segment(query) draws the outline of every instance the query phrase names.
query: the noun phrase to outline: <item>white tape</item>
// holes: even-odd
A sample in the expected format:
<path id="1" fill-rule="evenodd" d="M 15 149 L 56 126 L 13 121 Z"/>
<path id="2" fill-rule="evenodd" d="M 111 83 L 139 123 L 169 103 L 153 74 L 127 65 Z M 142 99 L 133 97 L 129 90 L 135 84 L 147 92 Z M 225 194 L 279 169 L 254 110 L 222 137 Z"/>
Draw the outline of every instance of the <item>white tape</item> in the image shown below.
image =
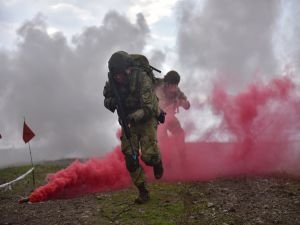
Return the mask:
<path id="1" fill-rule="evenodd" d="M 34 167 L 33 167 L 30 169 L 24 174 L 20 176 L 14 180 L 11 181 L 0 185 L 0 188 L 3 188 L 11 190 L 11 186 L 18 181 L 23 179 L 34 170 Z"/>

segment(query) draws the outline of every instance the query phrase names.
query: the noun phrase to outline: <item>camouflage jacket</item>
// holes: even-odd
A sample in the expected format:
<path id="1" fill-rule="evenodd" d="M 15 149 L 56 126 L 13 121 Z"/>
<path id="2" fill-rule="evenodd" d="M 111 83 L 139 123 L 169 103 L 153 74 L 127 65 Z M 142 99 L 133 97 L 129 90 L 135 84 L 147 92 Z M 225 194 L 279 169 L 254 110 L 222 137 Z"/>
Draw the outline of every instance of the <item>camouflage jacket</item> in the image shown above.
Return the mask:
<path id="1" fill-rule="evenodd" d="M 178 112 L 178 109 L 180 105 L 180 102 L 185 101 L 187 101 L 187 97 L 185 95 L 180 89 L 179 86 L 177 91 L 174 95 L 170 96 L 169 97 L 164 89 L 164 83 L 163 79 L 157 78 L 156 77 L 155 86 L 155 92 L 159 100 L 159 107 L 163 110 L 168 113 L 174 113 L 174 114 Z"/>
<path id="2" fill-rule="evenodd" d="M 132 68 L 131 72 L 128 76 L 128 80 L 126 84 L 122 85 L 117 85 L 117 88 L 127 115 L 136 111 L 140 109 L 144 109 L 144 119 L 152 117 L 157 117 L 159 113 L 158 100 L 154 92 L 153 87 L 153 82 L 146 72 L 145 72 L 139 68 Z M 109 81 L 107 81 L 104 88 L 103 93 L 104 97 L 105 97 L 104 101 L 104 105 L 108 110 L 114 111 L 116 104 L 115 98 L 110 85 Z"/>

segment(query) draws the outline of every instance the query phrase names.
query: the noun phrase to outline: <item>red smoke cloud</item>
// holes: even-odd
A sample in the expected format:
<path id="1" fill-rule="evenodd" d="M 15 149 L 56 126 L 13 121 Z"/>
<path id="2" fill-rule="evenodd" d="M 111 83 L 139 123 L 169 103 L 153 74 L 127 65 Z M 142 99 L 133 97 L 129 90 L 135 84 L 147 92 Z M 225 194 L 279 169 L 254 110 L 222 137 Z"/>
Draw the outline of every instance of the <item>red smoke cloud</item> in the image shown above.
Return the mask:
<path id="1" fill-rule="evenodd" d="M 198 181 L 211 179 L 224 176 L 251 175 L 265 175 L 282 172 L 297 176 L 300 171 L 299 161 L 300 154 L 298 149 L 297 134 L 299 130 L 300 100 L 296 92 L 298 87 L 287 77 L 282 77 L 273 80 L 267 84 L 258 83 L 252 84 L 244 91 L 236 95 L 229 95 L 220 85 L 216 85 L 208 102 L 216 115 L 222 116 L 220 127 L 207 131 L 222 136 L 227 136 L 230 142 L 204 142 L 186 143 L 184 151 L 176 136 L 166 139 L 159 139 L 165 171 L 163 181 Z M 94 158 L 84 162 L 76 161 L 66 168 L 48 176 L 47 184 L 36 189 L 30 196 L 30 202 L 37 202 L 51 199 L 73 197 L 88 193 L 120 189 L 131 185 L 130 177 L 125 167 L 124 159 L 119 146 L 102 158 Z M 153 181 L 152 169 L 143 165 L 149 181 Z"/>

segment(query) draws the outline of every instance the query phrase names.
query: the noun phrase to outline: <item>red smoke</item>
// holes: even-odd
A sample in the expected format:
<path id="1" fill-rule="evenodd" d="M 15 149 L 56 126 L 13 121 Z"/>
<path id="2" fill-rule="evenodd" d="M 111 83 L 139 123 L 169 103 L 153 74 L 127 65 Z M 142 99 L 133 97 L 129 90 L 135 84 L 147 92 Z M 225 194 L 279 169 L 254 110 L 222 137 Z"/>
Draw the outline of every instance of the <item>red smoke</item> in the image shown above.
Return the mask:
<path id="1" fill-rule="evenodd" d="M 251 84 L 246 90 L 236 95 L 230 95 L 220 86 L 215 87 L 208 103 L 215 114 L 222 117 L 222 123 L 217 127 L 206 132 L 212 134 L 216 137 L 226 137 L 229 142 L 208 142 L 204 141 L 192 143 L 186 143 L 185 150 L 181 149 L 182 145 L 177 138 L 159 139 L 165 171 L 163 181 L 177 181 L 206 180 L 224 176 L 251 175 L 264 175 L 282 172 L 297 176 L 300 171 L 299 161 L 300 155 L 298 149 L 297 134 L 299 130 L 300 100 L 296 93 L 297 87 L 287 76 L 272 80 L 267 86 L 260 83 Z M 130 177 L 125 167 L 124 159 L 119 147 L 118 147 L 101 159 L 94 158 L 82 163 L 78 161 L 73 162 L 69 167 L 48 176 L 48 183 L 36 189 L 30 196 L 30 202 L 36 202 L 58 198 L 75 197 L 81 194 L 119 189 L 131 185 Z M 144 166 L 149 181 L 153 181 L 152 169 Z M 194 126 L 192 132 L 197 132 Z M 191 110 L 197 110 L 192 106 Z"/>

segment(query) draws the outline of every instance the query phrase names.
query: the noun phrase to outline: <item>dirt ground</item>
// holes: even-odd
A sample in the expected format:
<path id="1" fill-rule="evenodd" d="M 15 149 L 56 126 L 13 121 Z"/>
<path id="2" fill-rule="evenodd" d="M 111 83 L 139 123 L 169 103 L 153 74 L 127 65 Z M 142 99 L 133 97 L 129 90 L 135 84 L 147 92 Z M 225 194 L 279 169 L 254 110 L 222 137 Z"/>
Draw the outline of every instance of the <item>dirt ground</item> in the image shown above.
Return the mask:
<path id="1" fill-rule="evenodd" d="M 151 192 L 151 201 L 143 205 L 136 205 L 132 203 L 136 194 L 136 190 L 131 188 L 115 192 L 92 194 L 73 199 L 58 200 L 32 204 L 17 204 L 19 196 L 1 193 L 0 198 L 0 225 L 32 225 L 36 224 L 43 225 L 67 225 L 86 224 L 91 225 L 100 224 L 167 224 L 240 225 L 267 225 L 271 224 L 292 225 L 300 224 L 300 180 L 277 177 L 269 178 L 245 177 L 231 179 L 220 179 L 208 182 L 166 184 L 166 183 L 155 183 L 148 185 Z"/>
<path id="2" fill-rule="evenodd" d="M 243 178 L 239 179 L 223 180 L 201 184 L 194 184 L 188 187 L 184 195 L 186 217 L 188 217 L 187 224 L 245 224 L 261 224 L 265 225 L 270 224 L 295 225 L 300 224 L 300 183 L 296 181 L 279 178 Z M 201 220 L 201 223 L 196 222 Z"/>

